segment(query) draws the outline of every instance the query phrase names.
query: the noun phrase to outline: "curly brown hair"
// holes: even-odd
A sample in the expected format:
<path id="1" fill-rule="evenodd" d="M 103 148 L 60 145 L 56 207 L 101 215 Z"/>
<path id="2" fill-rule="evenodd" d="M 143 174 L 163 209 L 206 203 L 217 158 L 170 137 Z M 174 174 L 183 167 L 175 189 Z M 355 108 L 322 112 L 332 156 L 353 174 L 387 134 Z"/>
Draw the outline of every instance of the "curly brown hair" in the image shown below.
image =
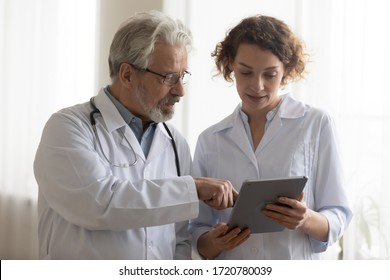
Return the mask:
<path id="1" fill-rule="evenodd" d="M 226 81 L 233 82 L 233 73 L 229 66 L 234 61 L 239 45 L 243 43 L 255 44 L 262 49 L 271 51 L 283 63 L 285 70 L 284 76 L 281 82 L 282 87 L 290 81 L 295 81 L 305 77 L 305 66 L 307 61 L 308 55 L 304 53 L 304 44 L 290 29 L 285 23 L 273 17 L 258 15 L 244 19 L 227 33 L 225 39 L 217 44 L 215 50 L 210 54 L 214 57 L 217 68 L 217 75 L 221 73 Z"/>

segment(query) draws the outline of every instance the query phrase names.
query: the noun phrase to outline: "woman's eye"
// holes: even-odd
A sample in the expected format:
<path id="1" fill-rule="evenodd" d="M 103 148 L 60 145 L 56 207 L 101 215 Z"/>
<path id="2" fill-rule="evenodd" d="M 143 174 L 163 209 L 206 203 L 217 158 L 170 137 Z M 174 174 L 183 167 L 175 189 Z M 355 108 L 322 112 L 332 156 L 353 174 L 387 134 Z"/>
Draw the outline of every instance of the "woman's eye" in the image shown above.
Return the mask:
<path id="1" fill-rule="evenodd" d="M 264 74 L 266 78 L 270 79 L 276 77 L 277 76 L 277 72 L 271 72 L 273 73 L 268 73 Z"/>
<path id="2" fill-rule="evenodd" d="M 245 76 L 249 76 L 253 73 L 249 72 L 240 72 L 241 75 Z"/>

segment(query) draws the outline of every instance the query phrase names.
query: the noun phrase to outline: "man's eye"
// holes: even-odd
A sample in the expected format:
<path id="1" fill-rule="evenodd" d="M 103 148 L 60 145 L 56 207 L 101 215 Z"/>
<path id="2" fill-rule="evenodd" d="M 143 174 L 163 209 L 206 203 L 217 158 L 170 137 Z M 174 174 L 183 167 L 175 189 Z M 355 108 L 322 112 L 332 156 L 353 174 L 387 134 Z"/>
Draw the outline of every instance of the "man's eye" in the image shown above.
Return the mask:
<path id="1" fill-rule="evenodd" d="M 167 74 L 166 76 L 166 80 L 173 81 L 177 79 L 178 78 L 178 74 L 172 73 L 171 74 Z"/>

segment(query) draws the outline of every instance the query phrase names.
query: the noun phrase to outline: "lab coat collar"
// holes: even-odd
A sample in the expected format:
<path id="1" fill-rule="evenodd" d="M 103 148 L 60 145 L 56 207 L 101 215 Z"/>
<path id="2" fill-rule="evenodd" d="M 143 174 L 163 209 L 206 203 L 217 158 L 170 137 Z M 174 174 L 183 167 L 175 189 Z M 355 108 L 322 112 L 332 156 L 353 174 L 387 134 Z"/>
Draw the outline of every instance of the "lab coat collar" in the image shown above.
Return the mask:
<path id="1" fill-rule="evenodd" d="M 100 110 L 102 116 L 108 132 L 111 133 L 115 130 L 121 129 L 125 128 L 125 136 L 130 142 L 136 153 L 145 161 L 146 159 L 144 154 L 142 148 L 139 143 L 131 129 L 120 114 L 115 106 L 106 94 L 102 88 L 94 99 L 96 107 Z M 156 128 L 154 138 L 158 137 L 159 141 L 153 141 L 149 152 L 148 159 L 151 159 L 161 153 L 163 150 L 171 145 L 171 137 L 169 136 L 162 123 L 159 123 Z M 125 139 L 123 139 L 121 144 L 127 147 L 128 145 Z"/>
<path id="2" fill-rule="evenodd" d="M 218 124 L 214 126 L 213 133 L 218 133 L 225 131 L 227 137 L 228 137 L 242 150 L 255 166 L 257 166 L 257 161 L 255 153 L 253 151 L 252 145 L 247 136 L 244 126 L 240 117 L 240 111 L 243 104 L 239 104 L 231 115 L 227 117 Z M 290 94 L 286 94 L 281 96 L 283 100 L 281 105 L 270 126 L 267 133 L 262 140 L 260 144 L 256 149 L 256 153 L 261 151 L 272 139 L 277 132 L 283 125 L 283 119 L 299 118 L 303 116 L 307 110 L 304 104 L 292 98 Z"/>
<path id="3" fill-rule="evenodd" d="M 108 132 L 111 133 L 116 130 L 120 129 L 124 129 L 124 134 L 126 138 L 122 138 L 121 144 L 129 149 L 132 149 L 128 145 L 126 140 L 127 138 L 136 154 L 144 161 L 146 160 L 144 153 L 135 135 L 125 121 L 115 106 L 106 94 L 102 88 L 94 99 L 96 107 L 99 109 L 104 121 L 104 123 Z"/>
<path id="4" fill-rule="evenodd" d="M 255 155 L 253 151 L 252 145 L 248 138 L 245 130 L 244 125 L 240 117 L 241 104 L 239 104 L 233 113 L 221 121 L 221 122 L 214 126 L 213 131 L 214 134 L 220 133 L 224 133 L 226 135 L 226 139 L 229 141 L 244 153 L 252 163 L 257 169 L 257 161 Z"/>
<path id="5" fill-rule="evenodd" d="M 287 93 L 288 94 L 281 95 L 282 100 L 283 100 L 281 104 L 278 112 L 281 119 L 285 118 L 292 119 L 303 117 L 307 111 L 307 105 L 293 98 L 291 94 Z"/>
<path id="6" fill-rule="evenodd" d="M 295 118 L 299 118 L 305 115 L 307 110 L 307 106 L 301 102 L 294 99 L 288 92 L 287 94 L 281 95 L 282 100 L 283 100 L 277 113 L 280 119 L 286 118 L 290 119 Z M 233 113 L 220 122 L 215 128 L 214 132 L 218 132 L 232 127 L 237 126 L 237 122 L 241 121 L 240 116 L 239 116 L 242 105 L 241 102 L 236 108 Z"/>
<path id="7" fill-rule="evenodd" d="M 115 130 L 127 125 L 125 121 L 120 114 L 115 106 L 109 98 L 104 91 L 103 87 L 102 89 L 100 89 L 98 94 L 94 99 L 96 107 L 99 109 L 101 114 L 103 118 L 108 132 L 111 133 Z"/>
<path id="8" fill-rule="evenodd" d="M 158 123 L 155 131 L 154 138 L 154 139 L 158 139 L 158 141 L 153 140 L 148 156 L 147 161 L 153 161 L 153 159 L 159 156 L 165 149 L 170 148 L 170 146 L 172 146 L 171 138 L 168 134 L 162 123 Z"/>

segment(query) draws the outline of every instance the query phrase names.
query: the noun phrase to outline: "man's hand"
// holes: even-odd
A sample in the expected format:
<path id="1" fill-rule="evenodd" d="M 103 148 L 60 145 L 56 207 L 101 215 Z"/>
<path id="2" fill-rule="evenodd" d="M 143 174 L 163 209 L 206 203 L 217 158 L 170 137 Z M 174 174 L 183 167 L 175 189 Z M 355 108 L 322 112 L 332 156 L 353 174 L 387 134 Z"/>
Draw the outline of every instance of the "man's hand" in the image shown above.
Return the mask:
<path id="1" fill-rule="evenodd" d="M 195 183 L 197 190 L 199 199 L 205 202 L 209 206 L 218 210 L 222 210 L 229 207 L 232 207 L 238 195 L 238 193 L 233 187 L 230 181 L 218 179 L 201 177 L 203 178 L 194 178 Z"/>

